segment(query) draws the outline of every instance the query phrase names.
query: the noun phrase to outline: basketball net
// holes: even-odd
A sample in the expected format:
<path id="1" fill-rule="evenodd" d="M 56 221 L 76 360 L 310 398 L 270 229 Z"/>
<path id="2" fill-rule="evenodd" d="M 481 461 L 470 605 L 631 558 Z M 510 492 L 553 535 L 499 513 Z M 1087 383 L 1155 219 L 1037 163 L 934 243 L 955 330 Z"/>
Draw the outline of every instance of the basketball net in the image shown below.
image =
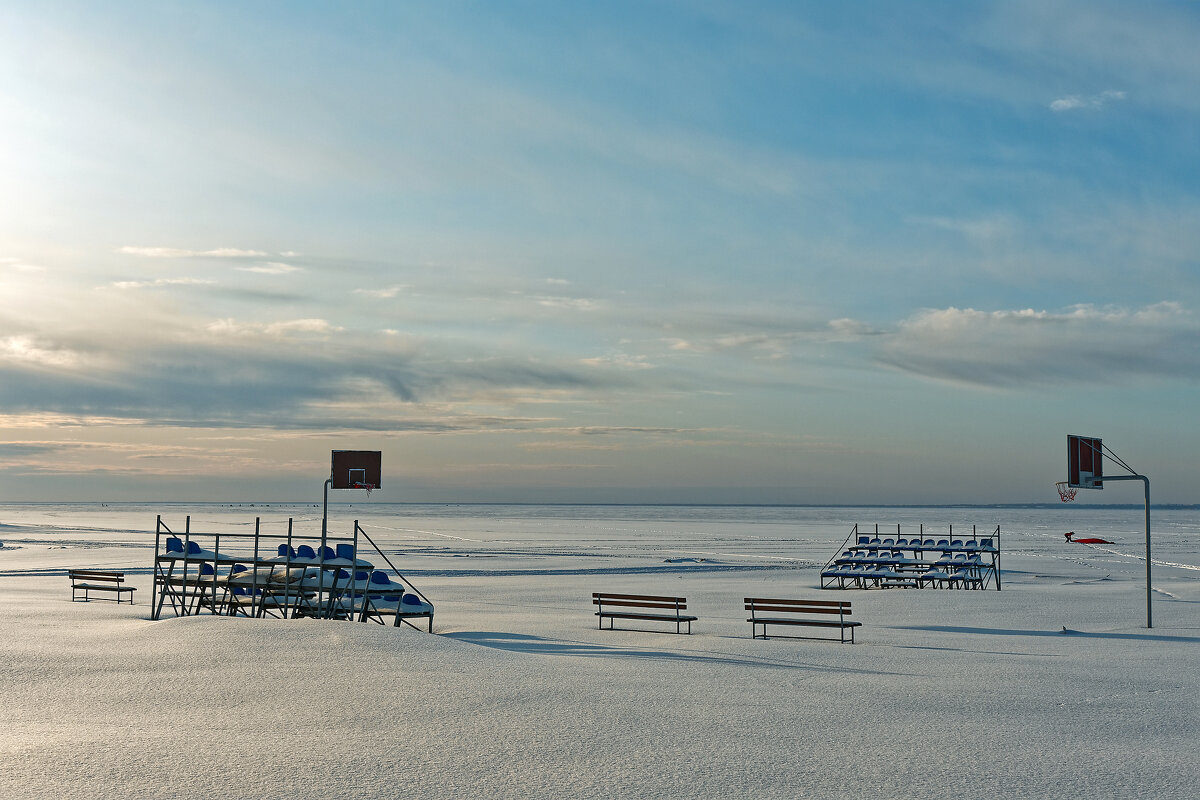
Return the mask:
<path id="1" fill-rule="evenodd" d="M 1056 487 L 1059 493 L 1061 502 L 1071 502 L 1076 498 L 1077 489 L 1069 487 L 1068 481 L 1056 482 Z"/>
<path id="2" fill-rule="evenodd" d="M 365 483 L 356 483 L 353 488 L 357 488 L 366 490 L 368 498 L 375 487 L 373 484 Z"/>

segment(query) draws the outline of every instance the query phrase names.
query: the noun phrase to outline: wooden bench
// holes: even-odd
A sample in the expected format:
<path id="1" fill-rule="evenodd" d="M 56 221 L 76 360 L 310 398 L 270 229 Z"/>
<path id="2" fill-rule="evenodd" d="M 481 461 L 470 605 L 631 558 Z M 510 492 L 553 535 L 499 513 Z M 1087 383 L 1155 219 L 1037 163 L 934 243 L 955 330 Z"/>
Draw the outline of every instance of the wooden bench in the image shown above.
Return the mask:
<path id="1" fill-rule="evenodd" d="M 681 625 L 687 622 L 687 633 L 691 634 L 691 621 L 697 621 L 697 617 L 680 613 L 688 608 L 686 598 L 662 596 L 618 594 L 597 592 L 593 594 L 593 602 L 597 607 L 598 626 L 602 629 L 603 619 L 609 618 L 611 631 L 615 619 L 623 619 L 674 622 L 676 626 L 676 632 L 681 633 Z M 605 606 L 627 609 L 656 609 L 673 613 L 649 613 L 645 611 L 623 610 L 614 611 L 605 610 Z"/>
<path id="2" fill-rule="evenodd" d="M 851 602 L 845 601 L 770 599 L 764 598 L 745 598 L 745 609 L 751 613 L 752 638 L 757 638 L 757 626 L 763 625 L 762 638 L 767 639 L 766 630 L 767 625 L 784 625 L 840 628 L 841 643 L 846 641 L 845 633 L 848 628 L 850 632 L 850 642 L 854 644 L 854 628 L 860 626 L 859 622 L 846 620 L 851 614 Z M 804 614 L 837 615 L 839 619 L 814 619 L 792 616 L 778 616 L 782 614 L 787 615 Z M 826 638 L 824 637 L 799 637 L 803 638 Z"/>
<path id="3" fill-rule="evenodd" d="M 89 592 L 94 591 L 115 593 L 116 597 L 103 599 L 115 599 L 118 604 L 122 602 L 122 593 L 128 592 L 130 597 L 130 604 L 133 604 L 133 593 L 137 588 L 123 585 L 124 573 L 120 572 L 96 570 L 72 569 L 68 573 L 72 583 L 72 602 L 77 601 L 79 592 L 83 592 L 82 601 L 90 601 Z"/>

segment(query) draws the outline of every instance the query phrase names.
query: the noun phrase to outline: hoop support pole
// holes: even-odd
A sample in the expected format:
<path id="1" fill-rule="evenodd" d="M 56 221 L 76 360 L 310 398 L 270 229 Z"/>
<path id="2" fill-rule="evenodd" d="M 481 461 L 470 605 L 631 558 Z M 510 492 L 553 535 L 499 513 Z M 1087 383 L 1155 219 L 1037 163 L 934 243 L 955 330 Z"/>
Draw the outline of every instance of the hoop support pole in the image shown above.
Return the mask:
<path id="1" fill-rule="evenodd" d="M 332 478 L 328 478 L 323 484 L 324 488 L 323 515 L 321 536 L 322 556 L 327 542 L 327 528 L 328 506 L 328 492 L 332 482 Z"/>
<path id="2" fill-rule="evenodd" d="M 1150 498 L 1150 481 L 1148 477 L 1140 474 L 1105 476 L 1102 481 L 1121 480 L 1140 480 L 1144 482 L 1145 502 L 1146 561 L 1146 602 L 1147 628 L 1152 628 L 1151 552 Z"/>

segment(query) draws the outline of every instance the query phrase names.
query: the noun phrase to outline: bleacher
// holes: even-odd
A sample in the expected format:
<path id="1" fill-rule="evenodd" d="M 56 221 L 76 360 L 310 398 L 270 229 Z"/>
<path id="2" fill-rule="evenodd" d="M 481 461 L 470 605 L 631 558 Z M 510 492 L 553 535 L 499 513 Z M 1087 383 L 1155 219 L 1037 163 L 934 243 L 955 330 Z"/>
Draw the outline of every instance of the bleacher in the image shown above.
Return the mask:
<path id="1" fill-rule="evenodd" d="M 179 617 L 208 612 L 216 615 L 287 618 L 306 617 L 385 623 L 386 616 L 396 627 L 422 617 L 432 633 L 434 605 L 404 578 L 355 520 L 352 537 L 303 535 L 294 533 L 290 519 L 285 533 L 265 533 L 256 519 L 254 534 L 193 532 L 189 516 L 183 534 L 174 534 L 159 517 L 157 522 L 151 618 L 158 619 L 166 608 Z M 369 543 L 391 572 L 359 556 L 359 542 Z"/>
<path id="2" fill-rule="evenodd" d="M 999 525 L 991 535 L 979 536 L 974 526 L 970 537 L 954 535 L 953 526 L 947 538 L 927 537 L 921 525 L 917 536 L 904 537 L 898 524 L 895 536 L 881 537 L 877 524 L 873 533 L 862 533 L 857 523 L 837 554 L 827 562 L 821 572 L 821 588 L 826 589 L 920 588 L 969 589 L 1001 588 L 1000 566 Z"/>

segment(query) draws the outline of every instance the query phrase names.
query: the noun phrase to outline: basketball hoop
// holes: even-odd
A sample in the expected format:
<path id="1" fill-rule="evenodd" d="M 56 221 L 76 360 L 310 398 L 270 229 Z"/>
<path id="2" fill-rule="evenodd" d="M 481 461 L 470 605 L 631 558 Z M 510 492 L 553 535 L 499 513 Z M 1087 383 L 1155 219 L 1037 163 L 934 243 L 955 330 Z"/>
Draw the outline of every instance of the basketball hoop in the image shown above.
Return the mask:
<path id="1" fill-rule="evenodd" d="M 1070 502 L 1074 500 L 1078 489 L 1069 487 L 1067 480 L 1055 483 L 1062 502 Z"/>
<path id="2" fill-rule="evenodd" d="M 352 488 L 361 489 L 365 489 L 368 497 L 369 497 L 372 491 L 376 488 L 374 484 L 368 483 L 364 483 L 360 482 L 354 484 Z"/>

